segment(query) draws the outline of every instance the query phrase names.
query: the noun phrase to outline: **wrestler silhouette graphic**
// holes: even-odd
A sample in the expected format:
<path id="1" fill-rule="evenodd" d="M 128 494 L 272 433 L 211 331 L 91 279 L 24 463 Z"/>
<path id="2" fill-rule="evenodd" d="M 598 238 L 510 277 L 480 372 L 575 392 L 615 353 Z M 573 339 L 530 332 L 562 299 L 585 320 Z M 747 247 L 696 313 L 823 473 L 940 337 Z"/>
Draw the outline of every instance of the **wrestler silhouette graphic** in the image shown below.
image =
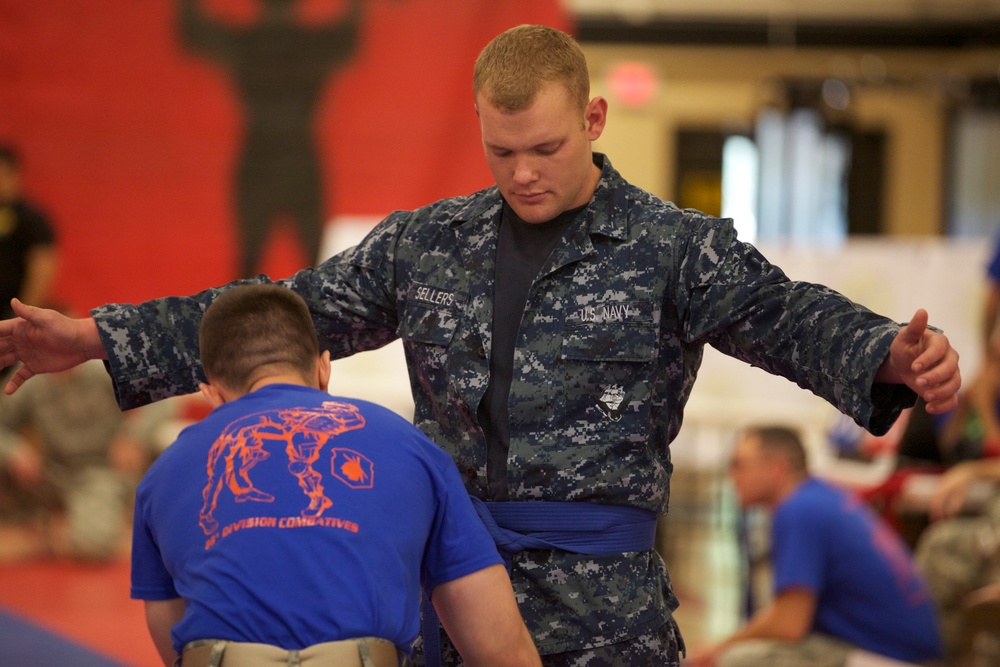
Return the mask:
<path id="1" fill-rule="evenodd" d="M 255 486 L 249 475 L 250 470 L 259 462 L 271 457 L 264 444 L 271 442 L 282 444 L 288 457 L 288 470 L 298 479 L 298 483 L 309 500 L 309 504 L 300 514 L 304 517 L 318 517 L 333 503 L 324 493 L 321 476 L 313 468 L 322 447 L 337 435 L 364 427 L 365 421 L 355 405 L 332 401 L 323 403 L 323 409 L 288 409 L 253 413 L 236 420 L 226 427 L 210 448 L 207 464 L 208 479 L 203 491 L 203 503 L 198 522 L 207 536 L 218 530 L 218 524 L 213 515 L 224 484 L 232 493 L 235 501 L 272 502 L 275 497 Z M 358 460 L 348 472 L 354 469 L 361 470 Z"/>
<path id="2" fill-rule="evenodd" d="M 312 138 L 312 121 L 317 99 L 332 71 L 350 60 L 356 49 L 361 13 L 361 0 L 348 0 L 346 10 L 326 26 L 297 25 L 294 17 L 295 0 L 263 0 L 261 19 L 248 29 L 209 19 L 202 13 L 198 0 L 181 0 L 180 33 L 183 45 L 192 52 L 211 60 L 227 71 L 243 104 L 245 115 L 245 136 L 235 175 L 236 214 L 241 244 L 238 271 L 241 278 L 256 274 L 268 232 L 280 216 L 289 216 L 293 221 L 301 247 L 310 264 L 317 262 L 325 216 L 321 184 L 321 169 Z"/>

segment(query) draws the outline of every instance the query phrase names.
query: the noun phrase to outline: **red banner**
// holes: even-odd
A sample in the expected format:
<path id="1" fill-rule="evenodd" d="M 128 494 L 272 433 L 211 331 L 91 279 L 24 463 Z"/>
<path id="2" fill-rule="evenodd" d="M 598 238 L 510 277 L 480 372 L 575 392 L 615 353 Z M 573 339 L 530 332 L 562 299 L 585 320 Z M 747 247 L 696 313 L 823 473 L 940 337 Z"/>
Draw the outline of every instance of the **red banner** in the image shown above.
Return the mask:
<path id="1" fill-rule="evenodd" d="M 311 261 L 306 240 L 314 217 L 321 225 L 337 216 L 378 215 L 477 190 L 492 183 L 483 159 L 471 91 L 472 64 L 479 50 L 498 32 L 521 23 L 544 23 L 568 30 L 570 21 L 557 0 L 127 0 L 51 0 L 44 2 L 0 0 L 0 139 L 14 142 L 23 153 L 26 193 L 52 215 L 59 239 L 60 265 L 56 297 L 76 308 L 190 292 L 232 280 L 253 263 L 257 271 L 281 278 Z M 257 261 L 247 259 L 254 244 L 261 249 Z"/>

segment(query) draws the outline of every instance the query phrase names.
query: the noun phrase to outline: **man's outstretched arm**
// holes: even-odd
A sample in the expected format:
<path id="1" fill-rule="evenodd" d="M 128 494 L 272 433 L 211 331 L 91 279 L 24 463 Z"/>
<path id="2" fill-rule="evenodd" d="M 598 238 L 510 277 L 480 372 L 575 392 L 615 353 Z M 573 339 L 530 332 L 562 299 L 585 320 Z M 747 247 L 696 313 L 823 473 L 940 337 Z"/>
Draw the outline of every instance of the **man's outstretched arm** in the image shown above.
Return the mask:
<path id="1" fill-rule="evenodd" d="M 503 565 L 497 564 L 438 586 L 433 591 L 432 600 L 441 622 L 465 663 L 471 667 L 541 667 L 540 657 L 520 614 L 507 573 Z"/>
<path id="2" fill-rule="evenodd" d="M 12 394 L 28 379 L 37 374 L 64 371 L 92 359 L 108 359 L 95 323 L 92 318 L 70 318 L 54 310 L 33 307 L 13 298 L 11 305 L 17 317 L 0 321 L 0 366 L 8 366 L 18 362 L 22 364 L 10 378 L 4 389 L 6 394 Z"/>

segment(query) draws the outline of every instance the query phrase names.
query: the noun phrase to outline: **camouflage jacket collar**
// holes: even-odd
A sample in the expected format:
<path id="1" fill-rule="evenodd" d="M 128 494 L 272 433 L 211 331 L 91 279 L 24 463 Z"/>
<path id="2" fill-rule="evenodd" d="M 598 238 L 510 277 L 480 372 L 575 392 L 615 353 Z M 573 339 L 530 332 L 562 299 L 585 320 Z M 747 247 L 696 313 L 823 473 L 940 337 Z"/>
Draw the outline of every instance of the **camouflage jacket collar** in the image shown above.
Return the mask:
<path id="1" fill-rule="evenodd" d="M 597 234 L 616 239 L 624 239 L 628 237 L 628 227 L 627 184 L 604 154 L 595 152 L 593 155 L 594 163 L 601 167 L 601 176 L 590 202 L 581 217 L 588 235 Z M 498 189 L 495 185 L 468 198 L 467 204 L 457 210 L 452 220 L 452 226 L 458 226 L 477 220 L 498 224 L 502 209 L 503 199 Z"/>

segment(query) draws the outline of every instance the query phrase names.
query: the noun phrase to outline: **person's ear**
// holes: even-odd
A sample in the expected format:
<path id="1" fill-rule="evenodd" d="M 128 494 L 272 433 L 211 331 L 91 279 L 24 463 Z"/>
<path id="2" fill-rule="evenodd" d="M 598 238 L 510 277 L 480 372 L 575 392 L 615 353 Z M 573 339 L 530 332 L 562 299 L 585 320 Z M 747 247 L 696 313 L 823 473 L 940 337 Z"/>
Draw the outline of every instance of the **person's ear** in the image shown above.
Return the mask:
<path id="1" fill-rule="evenodd" d="M 607 118 L 608 106 L 606 99 L 600 96 L 597 96 L 590 100 L 585 108 L 585 121 L 587 134 L 589 141 L 596 141 L 601 135 L 605 126 Z"/>
<path id="2" fill-rule="evenodd" d="M 331 362 L 329 350 L 324 350 L 319 357 L 317 364 L 317 382 L 319 390 L 327 391 L 331 375 Z"/>
<path id="3" fill-rule="evenodd" d="M 214 408 L 218 407 L 226 402 L 216 386 L 206 383 L 199 383 L 199 390 L 211 406 Z"/>

